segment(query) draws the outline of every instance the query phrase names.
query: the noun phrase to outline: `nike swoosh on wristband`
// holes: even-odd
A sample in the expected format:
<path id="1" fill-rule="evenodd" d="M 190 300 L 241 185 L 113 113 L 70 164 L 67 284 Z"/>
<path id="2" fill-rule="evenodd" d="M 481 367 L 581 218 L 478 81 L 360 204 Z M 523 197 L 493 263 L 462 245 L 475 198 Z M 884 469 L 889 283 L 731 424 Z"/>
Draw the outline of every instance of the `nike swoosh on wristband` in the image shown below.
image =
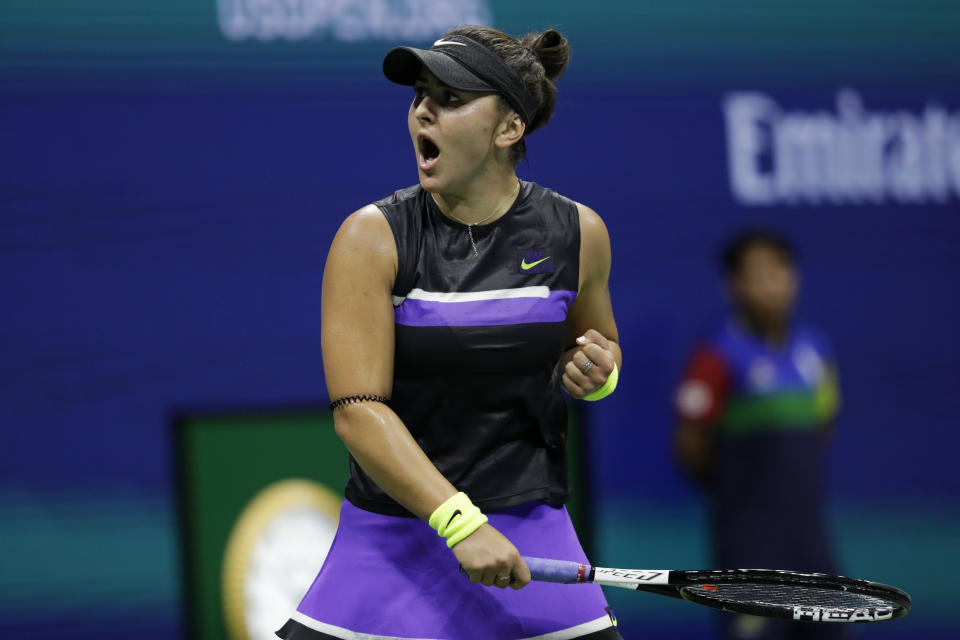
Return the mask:
<path id="1" fill-rule="evenodd" d="M 521 269 L 528 270 L 543 262 L 550 259 L 550 255 L 546 257 L 532 263 L 527 263 L 524 257 L 521 263 Z"/>
<path id="2" fill-rule="evenodd" d="M 451 41 L 442 40 L 442 39 L 435 42 L 433 46 L 451 45 L 464 46 L 468 46 L 464 43 Z"/>
<path id="3" fill-rule="evenodd" d="M 449 528 L 450 525 L 457 516 L 462 515 L 462 514 L 461 510 L 457 509 L 451 516 L 446 525 L 444 529 Z"/>

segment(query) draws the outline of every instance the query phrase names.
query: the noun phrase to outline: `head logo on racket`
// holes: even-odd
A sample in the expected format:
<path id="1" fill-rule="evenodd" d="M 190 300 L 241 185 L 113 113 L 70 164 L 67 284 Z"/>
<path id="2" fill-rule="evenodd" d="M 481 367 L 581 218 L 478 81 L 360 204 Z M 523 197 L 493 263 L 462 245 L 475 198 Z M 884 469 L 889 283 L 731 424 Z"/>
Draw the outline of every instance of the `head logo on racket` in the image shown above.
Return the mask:
<path id="1" fill-rule="evenodd" d="M 715 570 L 653 570 L 608 568 L 585 565 L 579 562 L 523 556 L 533 580 L 568 584 L 591 583 L 641 591 L 681 599 L 693 603 L 740 614 L 818 623 L 866 623 L 892 620 L 907 615 L 912 601 L 907 593 L 889 585 L 841 576 L 780 570 L 750 569 Z"/>

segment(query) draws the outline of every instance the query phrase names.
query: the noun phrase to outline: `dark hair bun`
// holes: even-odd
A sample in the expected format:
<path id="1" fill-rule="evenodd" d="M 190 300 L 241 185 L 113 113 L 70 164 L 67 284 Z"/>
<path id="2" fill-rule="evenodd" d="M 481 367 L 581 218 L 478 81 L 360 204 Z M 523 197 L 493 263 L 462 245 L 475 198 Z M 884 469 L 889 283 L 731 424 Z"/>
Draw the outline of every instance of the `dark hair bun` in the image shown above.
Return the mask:
<path id="1" fill-rule="evenodd" d="M 556 88 L 552 82 L 564 72 L 570 58 L 570 49 L 567 39 L 555 29 L 548 29 L 540 33 L 530 33 L 518 39 L 494 28 L 481 25 L 464 25 L 449 32 L 447 36 L 457 35 L 467 37 L 484 46 L 499 57 L 518 77 L 537 104 L 536 110 L 527 123 L 525 135 L 528 135 L 547 123 L 552 117 L 556 100 Z M 512 145 L 511 152 L 514 164 L 526 156 L 526 138 L 519 140 Z M 501 100 L 503 106 L 510 108 L 505 101 Z"/>
<path id="2" fill-rule="evenodd" d="M 567 39 L 559 32 L 553 29 L 548 29 L 539 34 L 530 33 L 521 38 L 521 44 L 531 50 L 544 67 L 546 77 L 551 80 L 559 78 L 563 73 L 570 59 L 570 49 Z"/>

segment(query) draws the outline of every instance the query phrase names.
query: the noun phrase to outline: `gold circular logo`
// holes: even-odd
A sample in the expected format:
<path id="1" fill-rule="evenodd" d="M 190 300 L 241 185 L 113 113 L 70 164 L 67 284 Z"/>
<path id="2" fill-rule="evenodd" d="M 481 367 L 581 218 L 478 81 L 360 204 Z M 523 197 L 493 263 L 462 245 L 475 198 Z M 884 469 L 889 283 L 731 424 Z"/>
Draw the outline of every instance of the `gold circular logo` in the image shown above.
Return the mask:
<path id="1" fill-rule="evenodd" d="M 242 511 L 226 544 L 222 572 L 222 592 L 225 624 L 230 640 L 260 640 L 275 639 L 274 632 L 290 617 L 322 565 L 336 531 L 342 499 L 329 489 L 312 480 L 300 479 L 286 479 L 272 483 L 259 492 Z"/>

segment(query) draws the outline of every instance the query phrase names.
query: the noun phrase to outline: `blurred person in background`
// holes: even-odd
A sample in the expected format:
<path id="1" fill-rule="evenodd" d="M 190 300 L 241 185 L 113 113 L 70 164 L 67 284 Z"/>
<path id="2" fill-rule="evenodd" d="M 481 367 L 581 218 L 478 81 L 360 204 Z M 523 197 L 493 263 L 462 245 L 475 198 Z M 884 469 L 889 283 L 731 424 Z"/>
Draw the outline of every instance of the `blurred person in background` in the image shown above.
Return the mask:
<path id="1" fill-rule="evenodd" d="M 827 444 L 838 407 L 837 370 L 833 354 L 823 335 L 793 317 L 799 286 L 795 249 L 785 237 L 771 230 L 749 229 L 737 234 L 723 250 L 721 260 L 732 313 L 693 353 L 675 396 L 676 415 L 675 453 L 684 471 L 703 489 L 709 504 L 713 558 L 716 568 L 768 568 L 837 573 L 828 538 L 824 512 Z M 723 613 L 720 622 L 724 639 L 758 639 L 845 638 L 841 625 L 815 625 Z"/>

